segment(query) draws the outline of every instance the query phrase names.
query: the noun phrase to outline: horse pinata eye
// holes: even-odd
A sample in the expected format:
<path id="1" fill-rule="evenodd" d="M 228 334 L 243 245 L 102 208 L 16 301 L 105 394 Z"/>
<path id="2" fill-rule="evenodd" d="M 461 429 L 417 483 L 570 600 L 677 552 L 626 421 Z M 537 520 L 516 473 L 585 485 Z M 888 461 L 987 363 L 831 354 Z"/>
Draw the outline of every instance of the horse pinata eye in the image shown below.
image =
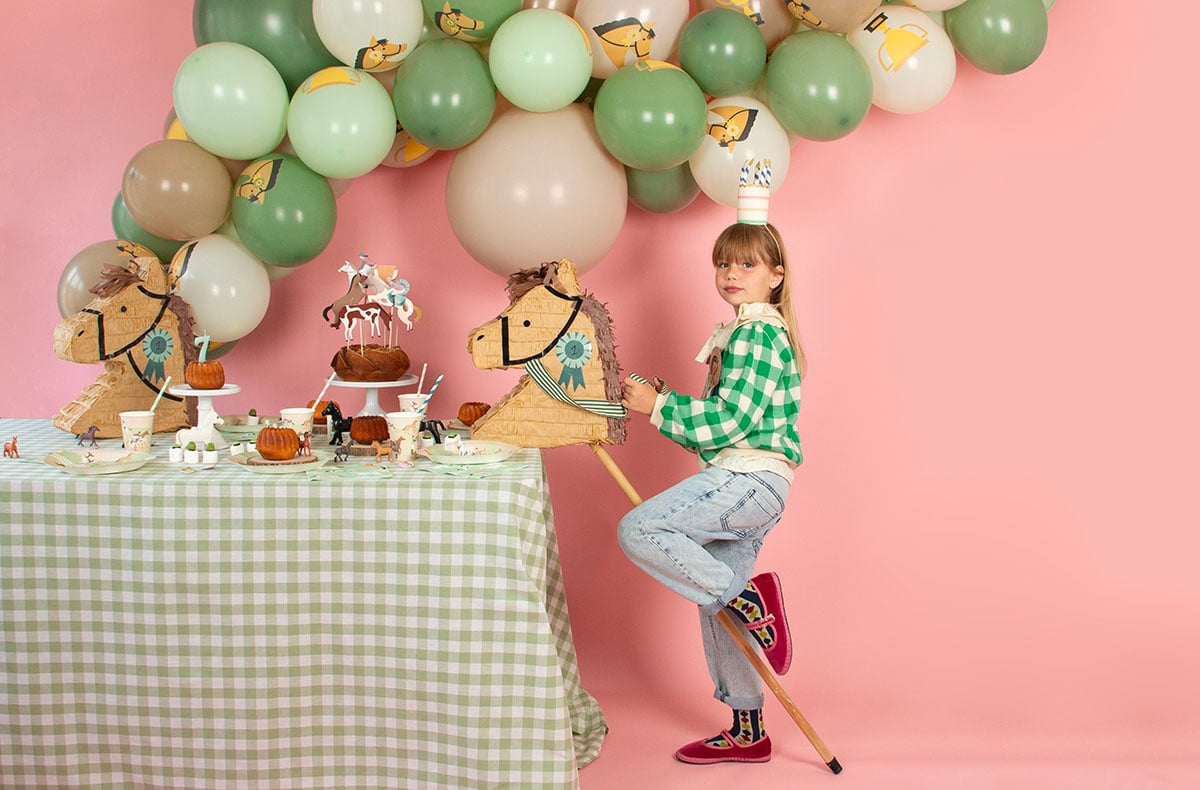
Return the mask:
<path id="1" fill-rule="evenodd" d="M 526 321 L 523 321 L 523 326 L 525 327 L 529 327 L 532 323 L 528 320 L 524 320 Z"/>

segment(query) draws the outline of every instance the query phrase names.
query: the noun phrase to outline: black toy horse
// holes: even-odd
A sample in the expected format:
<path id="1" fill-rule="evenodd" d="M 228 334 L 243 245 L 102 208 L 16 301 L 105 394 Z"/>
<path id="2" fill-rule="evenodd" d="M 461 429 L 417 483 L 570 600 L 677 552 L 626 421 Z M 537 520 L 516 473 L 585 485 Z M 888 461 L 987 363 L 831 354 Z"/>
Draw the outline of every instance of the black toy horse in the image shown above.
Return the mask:
<path id="1" fill-rule="evenodd" d="M 321 412 L 322 416 L 328 417 L 328 429 L 331 436 L 329 445 L 339 445 L 342 441 L 342 434 L 349 431 L 351 427 L 352 418 L 344 418 L 338 406 L 331 402 Z"/>

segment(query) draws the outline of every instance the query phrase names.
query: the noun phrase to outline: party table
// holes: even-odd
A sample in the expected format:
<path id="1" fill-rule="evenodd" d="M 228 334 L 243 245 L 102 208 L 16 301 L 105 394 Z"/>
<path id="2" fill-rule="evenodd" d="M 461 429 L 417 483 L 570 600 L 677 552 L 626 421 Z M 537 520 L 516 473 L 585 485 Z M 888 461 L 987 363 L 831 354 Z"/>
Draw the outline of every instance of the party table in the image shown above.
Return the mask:
<path id="1" fill-rule="evenodd" d="M 539 451 L 522 449 L 494 473 L 462 476 L 387 466 L 377 478 L 310 480 L 306 474 L 258 474 L 231 463 L 225 452 L 215 468 L 184 467 L 166 460 L 168 437 L 156 436 L 155 458 L 139 469 L 98 476 L 74 476 L 40 461 L 51 450 L 77 449 L 75 438 L 42 420 L 0 419 L 0 437 L 19 436 L 20 460 L 0 459 L 0 787 L 363 788 L 575 787 L 578 768 L 597 756 L 606 728 L 600 708 L 580 683 L 561 576 L 548 487 Z"/>

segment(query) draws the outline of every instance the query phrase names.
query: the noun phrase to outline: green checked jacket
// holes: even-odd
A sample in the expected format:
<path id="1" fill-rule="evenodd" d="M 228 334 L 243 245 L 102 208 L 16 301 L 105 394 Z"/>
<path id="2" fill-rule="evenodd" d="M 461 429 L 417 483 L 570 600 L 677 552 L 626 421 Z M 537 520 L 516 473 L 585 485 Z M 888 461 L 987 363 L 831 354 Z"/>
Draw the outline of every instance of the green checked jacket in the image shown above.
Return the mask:
<path id="1" fill-rule="evenodd" d="M 703 399 L 669 392 L 659 396 L 651 419 L 662 434 L 684 447 L 696 451 L 703 466 L 716 465 L 734 471 L 775 470 L 791 480 L 791 468 L 803 461 L 796 425 L 800 406 L 800 378 L 784 321 L 775 308 L 763 303 L 742 305 L 735 321 L 718 326 L 696 360 L 710 363 L 711 371 Z"/>

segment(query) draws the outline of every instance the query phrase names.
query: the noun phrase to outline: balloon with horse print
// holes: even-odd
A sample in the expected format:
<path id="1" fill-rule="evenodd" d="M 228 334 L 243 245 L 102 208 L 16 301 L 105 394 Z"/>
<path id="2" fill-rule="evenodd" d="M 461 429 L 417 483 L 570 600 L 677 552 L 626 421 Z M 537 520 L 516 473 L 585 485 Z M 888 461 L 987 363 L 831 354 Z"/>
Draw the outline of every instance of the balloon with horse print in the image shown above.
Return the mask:
<path id="1" fill-rule="evenodd" d="M 54 353 L 64 360 L 85 363 L 104 362 L 104 372 L 53 417 L 54 426 L 77 435 L 96 425 L 101 438 L 121 436 L 119 411 L 150 409 L 167 377 L 182 383 L 187 362 L 197 359 L 190 306 L 167 287 L 167 272 L 155 257 L 138 257 L 129 269 L 113 266 L 104 269 L 102 280 L 91 290 L 98 296 L 81 310 L 62 319 L 54 330 Z M 155 411 L 155 431 L 173 430 L 194 424 L 195 406 L 165 392 Z"/>
<path id="2" fill-rule="evenodd" d="M 477 369 L 524 367 L 526 372 L 515 388 L 472 425 L 472 439 L 499 440 L 526 447 L 548 448 L 583 443 L 595 445 L 625 442 L 624 409 L 620 403 L 622 388 L 609 315 L 603 305 L 579 286 L 576 267 L 568 259 L 513 273 L 508 280 L 510 304 L 498 317 L 471 331 L 466 344 Z"/>

